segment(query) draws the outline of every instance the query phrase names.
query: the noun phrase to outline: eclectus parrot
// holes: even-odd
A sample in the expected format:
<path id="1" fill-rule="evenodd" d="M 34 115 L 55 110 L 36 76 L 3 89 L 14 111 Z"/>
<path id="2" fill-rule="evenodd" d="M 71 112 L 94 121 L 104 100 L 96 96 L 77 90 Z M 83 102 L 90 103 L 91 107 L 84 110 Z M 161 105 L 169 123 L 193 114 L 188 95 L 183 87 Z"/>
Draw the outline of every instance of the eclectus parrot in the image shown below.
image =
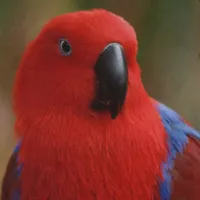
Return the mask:
<path id="1" fill-rule="evenodd" d="M 3 181 L 2 187 L 1 200 L 200 200 L 200 134 L 188 124 L 174 111 L 150 97 L 145 90 L 141 78 L 141 72 L 136 60 L 137 48 L 137 41 L 136 34 L 132 26 L 121 17 L 102 9 L 95 9 L 88 11 L 80 11 L 61 15 L 54 18 L 47 23 L 36 38 L 27 47 L 18 70 L 14 87 L 13 107 L 16 117 L 16 122 L 15 126 L 18 142 L 8 164 Z"/>

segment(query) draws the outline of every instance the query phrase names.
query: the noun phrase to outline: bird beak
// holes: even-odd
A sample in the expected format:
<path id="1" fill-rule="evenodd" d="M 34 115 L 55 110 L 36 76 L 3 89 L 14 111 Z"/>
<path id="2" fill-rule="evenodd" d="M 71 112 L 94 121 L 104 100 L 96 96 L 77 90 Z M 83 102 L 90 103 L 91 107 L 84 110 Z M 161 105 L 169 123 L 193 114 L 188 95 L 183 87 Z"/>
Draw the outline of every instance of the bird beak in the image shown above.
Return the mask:
<path id="1" fill-rule="evenodd" d="M 109 110 L 112 119 L 116 118 L 120 112 L 125 100 L 127 92 L 128 76 L 128 71 L 125 57 L 123 48 L 120 44 L 116 43 L 109 43 L 104 49 L 101 53 L 98 59 L 94 68 L 96 76 L 96 95 L 92 103 L 92 108 L 97 111 L 100 110 Z"/>

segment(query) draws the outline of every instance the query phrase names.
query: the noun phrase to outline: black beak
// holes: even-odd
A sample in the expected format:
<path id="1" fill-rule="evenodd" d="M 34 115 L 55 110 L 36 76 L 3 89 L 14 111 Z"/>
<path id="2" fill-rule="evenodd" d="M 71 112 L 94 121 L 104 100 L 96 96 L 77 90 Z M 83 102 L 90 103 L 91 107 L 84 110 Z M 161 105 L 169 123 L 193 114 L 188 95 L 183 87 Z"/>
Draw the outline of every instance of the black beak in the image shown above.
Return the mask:
<path id="1" fill-rule="evenodd" d="M 123 48 L 120 44 L 116 43 L 108 44 L 100 55 L 94 68 L 96 76 L 96 94 L 94 99 L 92 103 L 92 108 L 97 111 L 104 110 L 110 110 L 111 118 L 114 119 L 118 116 L 119 112 L 120 112 L 125 100 L 127 92 L 128 76 L 128 71 L 124 53 Z"/>

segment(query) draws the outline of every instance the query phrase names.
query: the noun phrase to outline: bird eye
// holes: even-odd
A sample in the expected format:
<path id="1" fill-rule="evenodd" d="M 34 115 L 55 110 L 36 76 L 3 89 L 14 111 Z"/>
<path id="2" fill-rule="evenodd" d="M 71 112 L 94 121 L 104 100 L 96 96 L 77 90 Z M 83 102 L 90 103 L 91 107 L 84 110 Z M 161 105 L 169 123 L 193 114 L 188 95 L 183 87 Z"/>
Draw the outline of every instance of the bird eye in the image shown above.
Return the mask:
<path id="1" fill-rule="evenodd" d="M 62 55 L 70 56 L 68 55 L 70 55 L 72 50 L 71 51 L 71 47 L 68 41 L 64 39 L 60 39 L 59 43 L 59 47 Z"/>

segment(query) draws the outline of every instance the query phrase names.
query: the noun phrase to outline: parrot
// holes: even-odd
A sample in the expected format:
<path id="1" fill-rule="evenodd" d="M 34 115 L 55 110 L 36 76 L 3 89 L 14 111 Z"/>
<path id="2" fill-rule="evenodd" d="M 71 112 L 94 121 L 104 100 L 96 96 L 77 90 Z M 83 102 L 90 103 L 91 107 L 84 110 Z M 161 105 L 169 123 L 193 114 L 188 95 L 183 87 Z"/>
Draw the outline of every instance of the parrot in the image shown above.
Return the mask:
<path id="1" fill-rule="evenodd" d="M 15 118 L 15 128 L 16 145 L 9 159 L 2 182 L 1 191 L 1 200 L 140 200 L 200 200 L 200 133 L 194 128 L 175 111 L 166 105 L 156 100 L 148 94 L 142 81 L 142 72 L 137 60 L 138 42 L 135 29 L 127 20 L 111 11 L 101 8 L 94 8 L 90 10 L 81 10 L 61 14 L 50 19 L 41 29 L 38 35 L 28 43 L 17 70 L 13 90 L 13 97 L 12 101 Z"/>

